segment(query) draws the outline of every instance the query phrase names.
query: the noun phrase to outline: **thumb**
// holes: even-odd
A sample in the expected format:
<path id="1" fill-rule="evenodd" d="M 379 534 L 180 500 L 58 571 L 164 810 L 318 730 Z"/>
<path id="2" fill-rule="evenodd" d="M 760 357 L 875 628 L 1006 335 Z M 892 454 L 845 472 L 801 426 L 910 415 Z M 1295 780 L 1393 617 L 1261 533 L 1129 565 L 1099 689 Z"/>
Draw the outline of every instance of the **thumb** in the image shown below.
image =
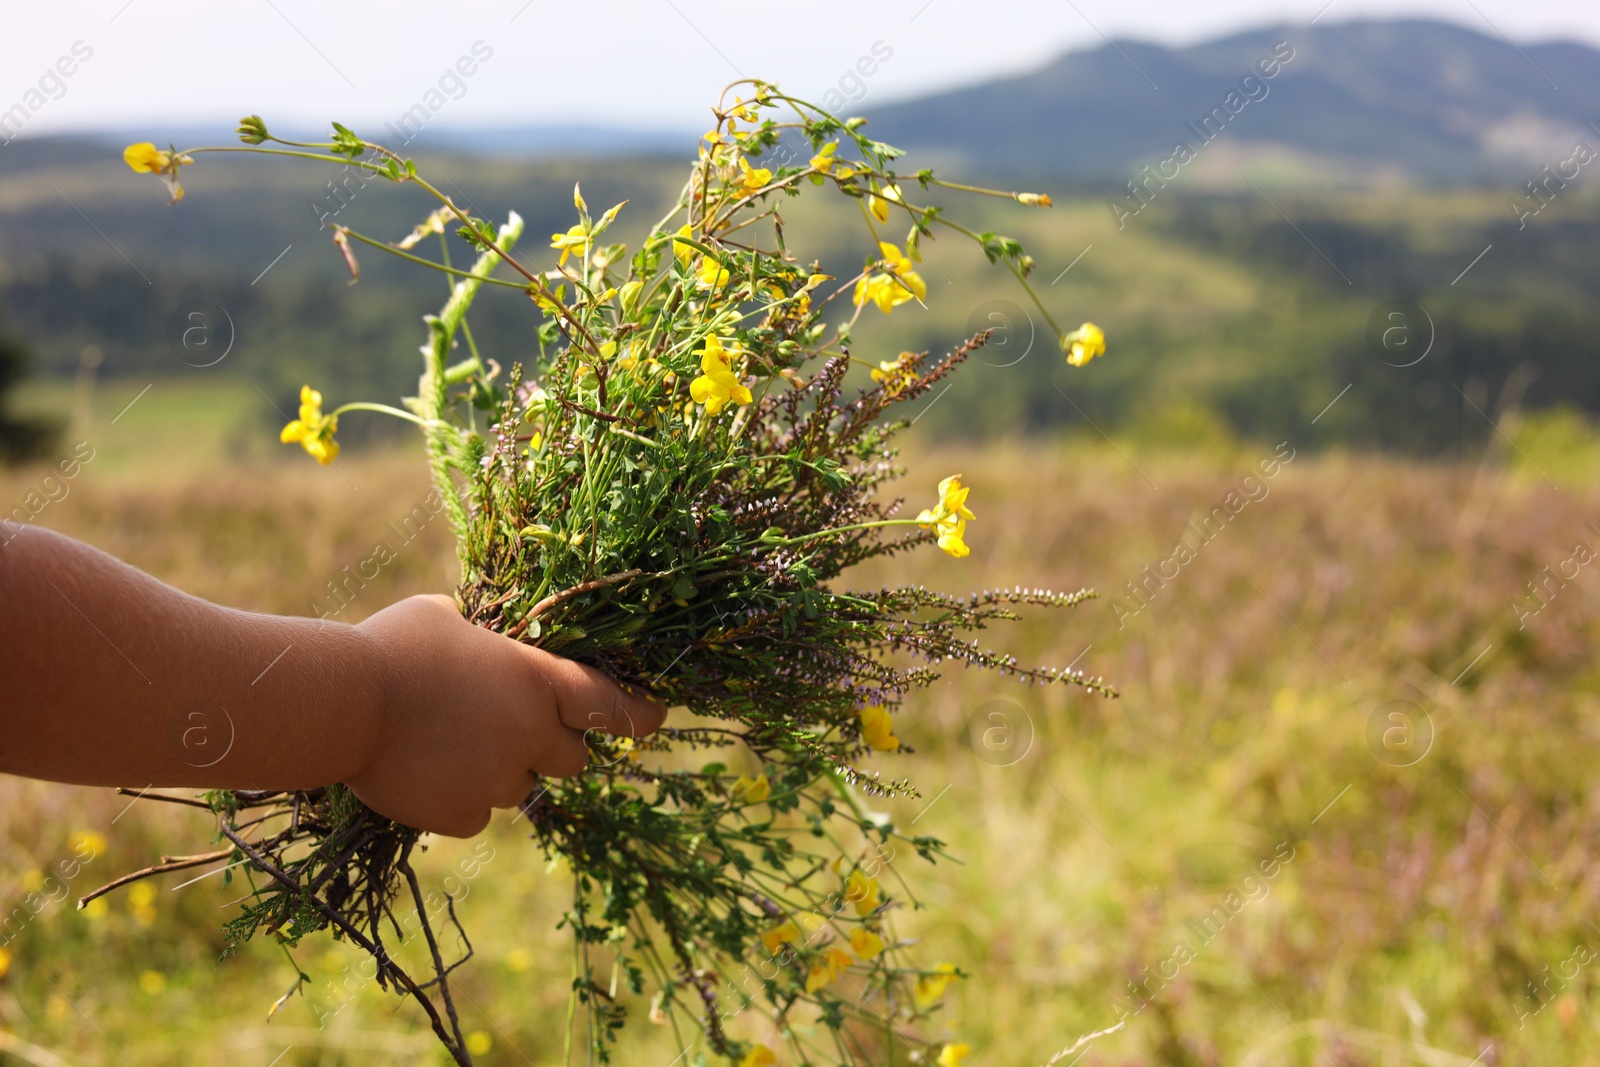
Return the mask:
<path id="1" fill-rule="evenodd" d="M 652 733 L 663 724 L 667 708 L 641 690 L 623 687 L 597 669 L 537 649 L 520 646 L 535 659 L 535 665 L 551 685 L 559 717 L 564 725 L 583 732 L 598 730 L 611 735 L 638 738 Z"/>

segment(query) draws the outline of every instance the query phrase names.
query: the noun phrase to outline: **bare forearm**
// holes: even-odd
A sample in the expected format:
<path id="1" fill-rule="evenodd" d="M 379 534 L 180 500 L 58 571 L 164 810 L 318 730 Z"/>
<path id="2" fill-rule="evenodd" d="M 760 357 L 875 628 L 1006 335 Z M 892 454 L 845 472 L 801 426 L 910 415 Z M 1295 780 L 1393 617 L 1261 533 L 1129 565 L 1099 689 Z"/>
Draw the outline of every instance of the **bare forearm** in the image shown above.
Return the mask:
<path id="1" fill-rule="evenodd" d="M 93 785 L 306 788 L 346 779 L 365 766 L 375 744 L 386 669 L 380 646 L 358 628 L 315 620 L 261 615 L 223 608 L 184 594 L 90 547 L 47 531 L 5 525 L 0 535 L 0 772 Z"/>

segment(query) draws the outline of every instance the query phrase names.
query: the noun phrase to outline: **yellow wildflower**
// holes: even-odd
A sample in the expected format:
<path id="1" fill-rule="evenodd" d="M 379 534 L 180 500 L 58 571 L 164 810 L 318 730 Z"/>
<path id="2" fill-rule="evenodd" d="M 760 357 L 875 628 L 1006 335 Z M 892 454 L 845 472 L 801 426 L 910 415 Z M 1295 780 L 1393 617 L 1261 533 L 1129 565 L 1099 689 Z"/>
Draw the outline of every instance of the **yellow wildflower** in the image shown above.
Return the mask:
<path id="1" fill-rule="evenodd" d="M 106 851 L 108 844 L 106 837 L 101 833 L 90 830 L 81 830 L 73 833 L 69 840 L 74 852 L 82 859 L 86 861 L 102 854 Z"/>
<path id="2" fill-rule="evenodd" d="M 975 515 L 968 510 L 965 504 L 970 488 L 962 484 L 960 475 L 956 474 L 941 480 L 937 487 L 940 495 L 940 503 L 947 513 L 953 514 L 963 520 L 975 520 Z"/>
<path id="3" fill-rule="evenodd" d="M 850 942 L 852 949 L 858 957 L 864 960 L 871 960 L 880 954 L 886 946 L 883 938 L 873 931 L 863 926 L 858 926 L 851 931 Z"/>
<path id="4" fill-rule="evenodd" d="M 693 245 L 681 240 L 674 240 L 673 245 L 674 254 L 681 265 L 687 265 L 691 258 L 696 254 L 697 250 Z M 676 231 L 676 237 L 683 238 L 689 238 L 693 236 L 692 227 L 686 223 Z"/>
<path id="5" fill-rule="evenodd" d="M 625 313 L 631 311 L 638 298 L 639 294 L 643 287 L 643 282 L 636 279 L 625 283 L 617 292 L 620 307 Z"/>
<path id="6" fill-rule="evenodd" d="M 772 173 L 769 168 L 752 168 L 746 159 L 742 155 L 737 162 L 742 173 L 741 184 L 745 193 L 753 193 L 764 187 L 771 181 Z"/>
<path id="7" fill-rule="evenodd" d="M 137 173 L 154 173 L 167 185 L 171 198 L 170 203 L 175 204 L 183 198 L 184 192 L 178 177 L 178 167 L 195 162 L 191 156 L 159 150 L 151 142 L 143 142 L 126 146 L 123 160 Z"/>
<path id="8" fill-rule="evenodd" d="M 964 541 L 965 523 L 976 516 L 964 505 L 970 488 L 962 485 L 959 475 L 954 475 L 940 481 L 938 488 L 940 499 L 935 508 L 922 510 L 916 519 L 923 528 L 937 530 L 937 543 L 940 548 L 955 558 L 963 558 L 971 553 Z"/>
<path id="9" fill-rule="evenodd" d="M 761 934 L 761 940 L 768 953 L 775 955 L 780 952 L 785 944 L 799 944 L 801 940 L 801 934 L 799 928 L 793 920 L 786 920 L 777 926 Z"/>
<path id="10" fill-rule="evenodd" d="M 746 776 L 740 776 L 729 790 L 733 798 L 747 804 L 754 804 L 765 801 L 771 794 L 770 782 L 764 773 L 753 778 Z"/>
<path id="11" fill-rule="evenodd" d="M 589 226 L 584 223 L 577 223 L 564 233 L 553 234 L 550 247 L 562 251 L 558 264 L 563 266 L 569 256 L 575 254 L 581 257 L 588 255 L 592 242 Z"/>
<path id="12" fill-rule="evenodd" d="M 777 1062 L 776 1054 L 769 1048 L 763 1045 L 754 1045 L 739 1062 L 739 1067 L 770 1067 Z"/>
<path id="13" fill-rule="evenodd" d="M 854 962 L 849 954 L 835 946 L 830 946 L 825 952 L 821 961 L 812 965 L 808 971 L 805 986 L 806 992 L 811 993 L 830 984 Z"/>
<path id="14" fill-rule="evenodd" d="M 713 258 L 707 257 L 699 268 L 697 276 L 697 287 L 703 289 L 720 289 L 726 286 L 730 279 L 730 273 L 719 261 Z"/>
<path id="15" fill-rule="evenodd" d="M 915 354 L 906 351 L 893 361 L 880 361 L 878 368 L 870 372 L 872 379 L 884 384 L 885 392 L 891 396 L 895 396 L 917 381 L 918 376 L 910 366 L 911 361 L 915 359 Z"/>
<path id="16" fill-rule="evenodd" d="M 171 154 L 157 149 L 152 142 L 142 142 L 126 146 L 124 153 L 124 161 L 137 173 L 161 173 L 171 165 Z"/>
<path id="17" fill-rule="evenodd" d="M 887 223 L 892 203 L 900 203 L 902 195 L 900 188 L 897 184 L 890 184 L 883 187 L 878 193 L 869 195 L 869 209 L 874 217 L 881 223 Z"/>
<path id="18" fill-rule="evenodd" d="M 957 969 L 954 964 L 940 963 L 932 973 L 919 976 L 915 983 L 913 994 L 916 1005 L 919 1009 L 927 1009 L 942 999 L 949 984 L 960 976 L 956 973 Z"/>
<path id="19" fill-rule="evenodd" d="M 882 903 L 880 886 L 876 879 L 867 875 L 859 869 L 854 869 L 846 880 L 844 897 L 853 904 L 858 915 L 865 916 L 876 910 Z"/>
<path id="20" fill-rule="evenodd" d="M 924 300 L 927 293 L 926 283 L 914 269 L 912 261 L 901 253 L 899 247 L 886 242 L 880 242 L 879 248 L 888 270 L 869 274 L 858 280 L 854 292 L 854 302 L 858 307 L 870 300 L 885 313 L 891 312 L 893 308 L 913 299 Z"/>
<path id="21" fill-rule="evenodd" d="M 286 425 L 279 436 L 282 443 L 298 443 L 322 465 L 332 464 L 339 454 L 339 446 L 334 437 L 337 430 L 337 415 L 322 415 L 322 394 L 305 384 L 301 389 L 299 418 Z"/>
<path id="22" fill-rule="evenodd" d="M 12 957 L 9 951 L 0 946 L 0 979 L 4 978 L 9 970 Z"/>
<path id="23" fill-rule="evenodd" d="M 936 1067 L 961 1067 L 962 1061 L 971 1053 L 970 1045 L 964 1042 L 957 1042 L 944 1045 L 936 1061 Z"/>
<path id="24" fill-rule="evenodd" d="M 900 743 L 892 732 L 892 719 L 883 704 L 864 707 L 858 712 L 863 740 L 872 748 L 882 751 L 892 751 L 898 748 Z"/>
<path id="25" fill-rule="evenodd" d="M 468 1052 L 476 1056 L 485 1056 L 492 1050 L 494 1044 L 492 1036 L 486 1031 L 480 1030 L 473 1030 L 466 1035 L 466 1044 Z"/>
<path id="26" fill-rule="evenodd" d="M 1082 366 L 1106 351 L 1105 337 L 1102 329 L 1094 324 L 1086 322 L 1063 338 L 1062 345 L 1069 364 L 1075 366 Z"/>
<path id="27" fill-rule="evenodd" d="M 155 904 L 157 894 L 153 886 L 146 882 L 142 881 L 136 883 L 130 888 L 127 897 L 130 912 L 137 924 L 147 928 L 154 924 L 158 916 Z"/>
<path id="28" fill-rule="evenodd" d="M 946 519 L 936 526 L 939 532 L 936 543 L 939 548 L 954 558 L 966 558 L 970 553 L 970 549 L 964 540 L 966 520 L 954 520 Z"/>
<path id="29" fill-rule="evenodd" d="M 732 360 L 742 356 L 742 347 L 735 341 L 725 348 L 720 338 L 713 334 L 708 336 L 701 354 L 702 375 L 691 382 L 690 391 L 694 402 L 705 406 L 706 414 L 714 416 L 730 401 L 740 405 L 752 403 L 753 398 L 749 389 L 740 383 L 732 368 Z"/>
<path id="30" fill-rule="evenodd" d="M 811 180 L 814 184 L 821 185 L 824 180 L 824 175 L 832 174 L 837 164 L 835 156 L 839 143 L 836 139 L 824 145 L 817 155 L 810 158 L 809 165 L 816 173 L 811 174 Z"/>

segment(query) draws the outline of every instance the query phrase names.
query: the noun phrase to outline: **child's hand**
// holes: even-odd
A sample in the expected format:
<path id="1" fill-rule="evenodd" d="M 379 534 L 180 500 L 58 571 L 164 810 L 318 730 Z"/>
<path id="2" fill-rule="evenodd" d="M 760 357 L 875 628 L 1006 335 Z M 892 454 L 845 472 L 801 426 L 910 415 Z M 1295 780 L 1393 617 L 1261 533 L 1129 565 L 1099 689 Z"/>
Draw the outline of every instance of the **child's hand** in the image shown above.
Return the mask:
<path id="1" fill-rule="evenodd" d="M 485 827 L 493 807 L 517 806 L 533 791 L 536 775 L 575 776 L 587 762 L 586 731 L 641 737 L 660 727 L 666 711 L 659 703 L 624 691 L 599 672 L 471 625 L 446 596 L 414 597 L 383 609 L 358 626 L 232 610 L 190 597 L 91 547 L 50 531 L 0 524 L 0 772 L 80 784 L 266 790 L 310 789 L 345 781 L 374 811 L 420 829 L 465 837 Z"/>
<path id="2" fill-rule="evenodd" d="M 535 790 L 535 774 L 562 777 L 580 774 L 588 761 L 587 731 L 639 738 L 656 730 L 665 718 L 665 707 L 641 695 L 627 692 L 598 671 L 487 631 L 463 619 L 450 597 L 418 595 L 381 610 L 356 628 L 377 644 L 384 683 L 374 745 L 366 765 L 345 781 L 366 804 L 385 816 L 424 830 L 460 837 L 475 835 L 489 822 L 491 807 L 517 807 Z"/>

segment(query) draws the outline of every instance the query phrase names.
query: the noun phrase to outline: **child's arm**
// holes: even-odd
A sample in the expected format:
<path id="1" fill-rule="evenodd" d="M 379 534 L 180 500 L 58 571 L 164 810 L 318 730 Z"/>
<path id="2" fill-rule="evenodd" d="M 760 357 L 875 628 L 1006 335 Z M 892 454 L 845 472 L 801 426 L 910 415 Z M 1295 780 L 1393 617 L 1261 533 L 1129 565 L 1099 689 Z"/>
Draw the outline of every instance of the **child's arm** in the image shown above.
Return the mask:
<path id="1" fill-rule="evenodd" d="M 625 691 L 595 670 L 475 627 L 444 597 L 414 597 L 390 606 L 357 626 L 225 609 L 184 594 L 91 547 L 42 529 L 0 523 L 0 772 L 89 785 L 295 790 L 344 781 L 375 811 L 418 828 L 459 836 L 473 835 L 487 824 L 491 807 L 517 806 L 531 791 L 535 774 L 574 776 L 587 764 L 586 730 L 640 737 L 658 728 L 665 715 L 660 704 Z"/>

